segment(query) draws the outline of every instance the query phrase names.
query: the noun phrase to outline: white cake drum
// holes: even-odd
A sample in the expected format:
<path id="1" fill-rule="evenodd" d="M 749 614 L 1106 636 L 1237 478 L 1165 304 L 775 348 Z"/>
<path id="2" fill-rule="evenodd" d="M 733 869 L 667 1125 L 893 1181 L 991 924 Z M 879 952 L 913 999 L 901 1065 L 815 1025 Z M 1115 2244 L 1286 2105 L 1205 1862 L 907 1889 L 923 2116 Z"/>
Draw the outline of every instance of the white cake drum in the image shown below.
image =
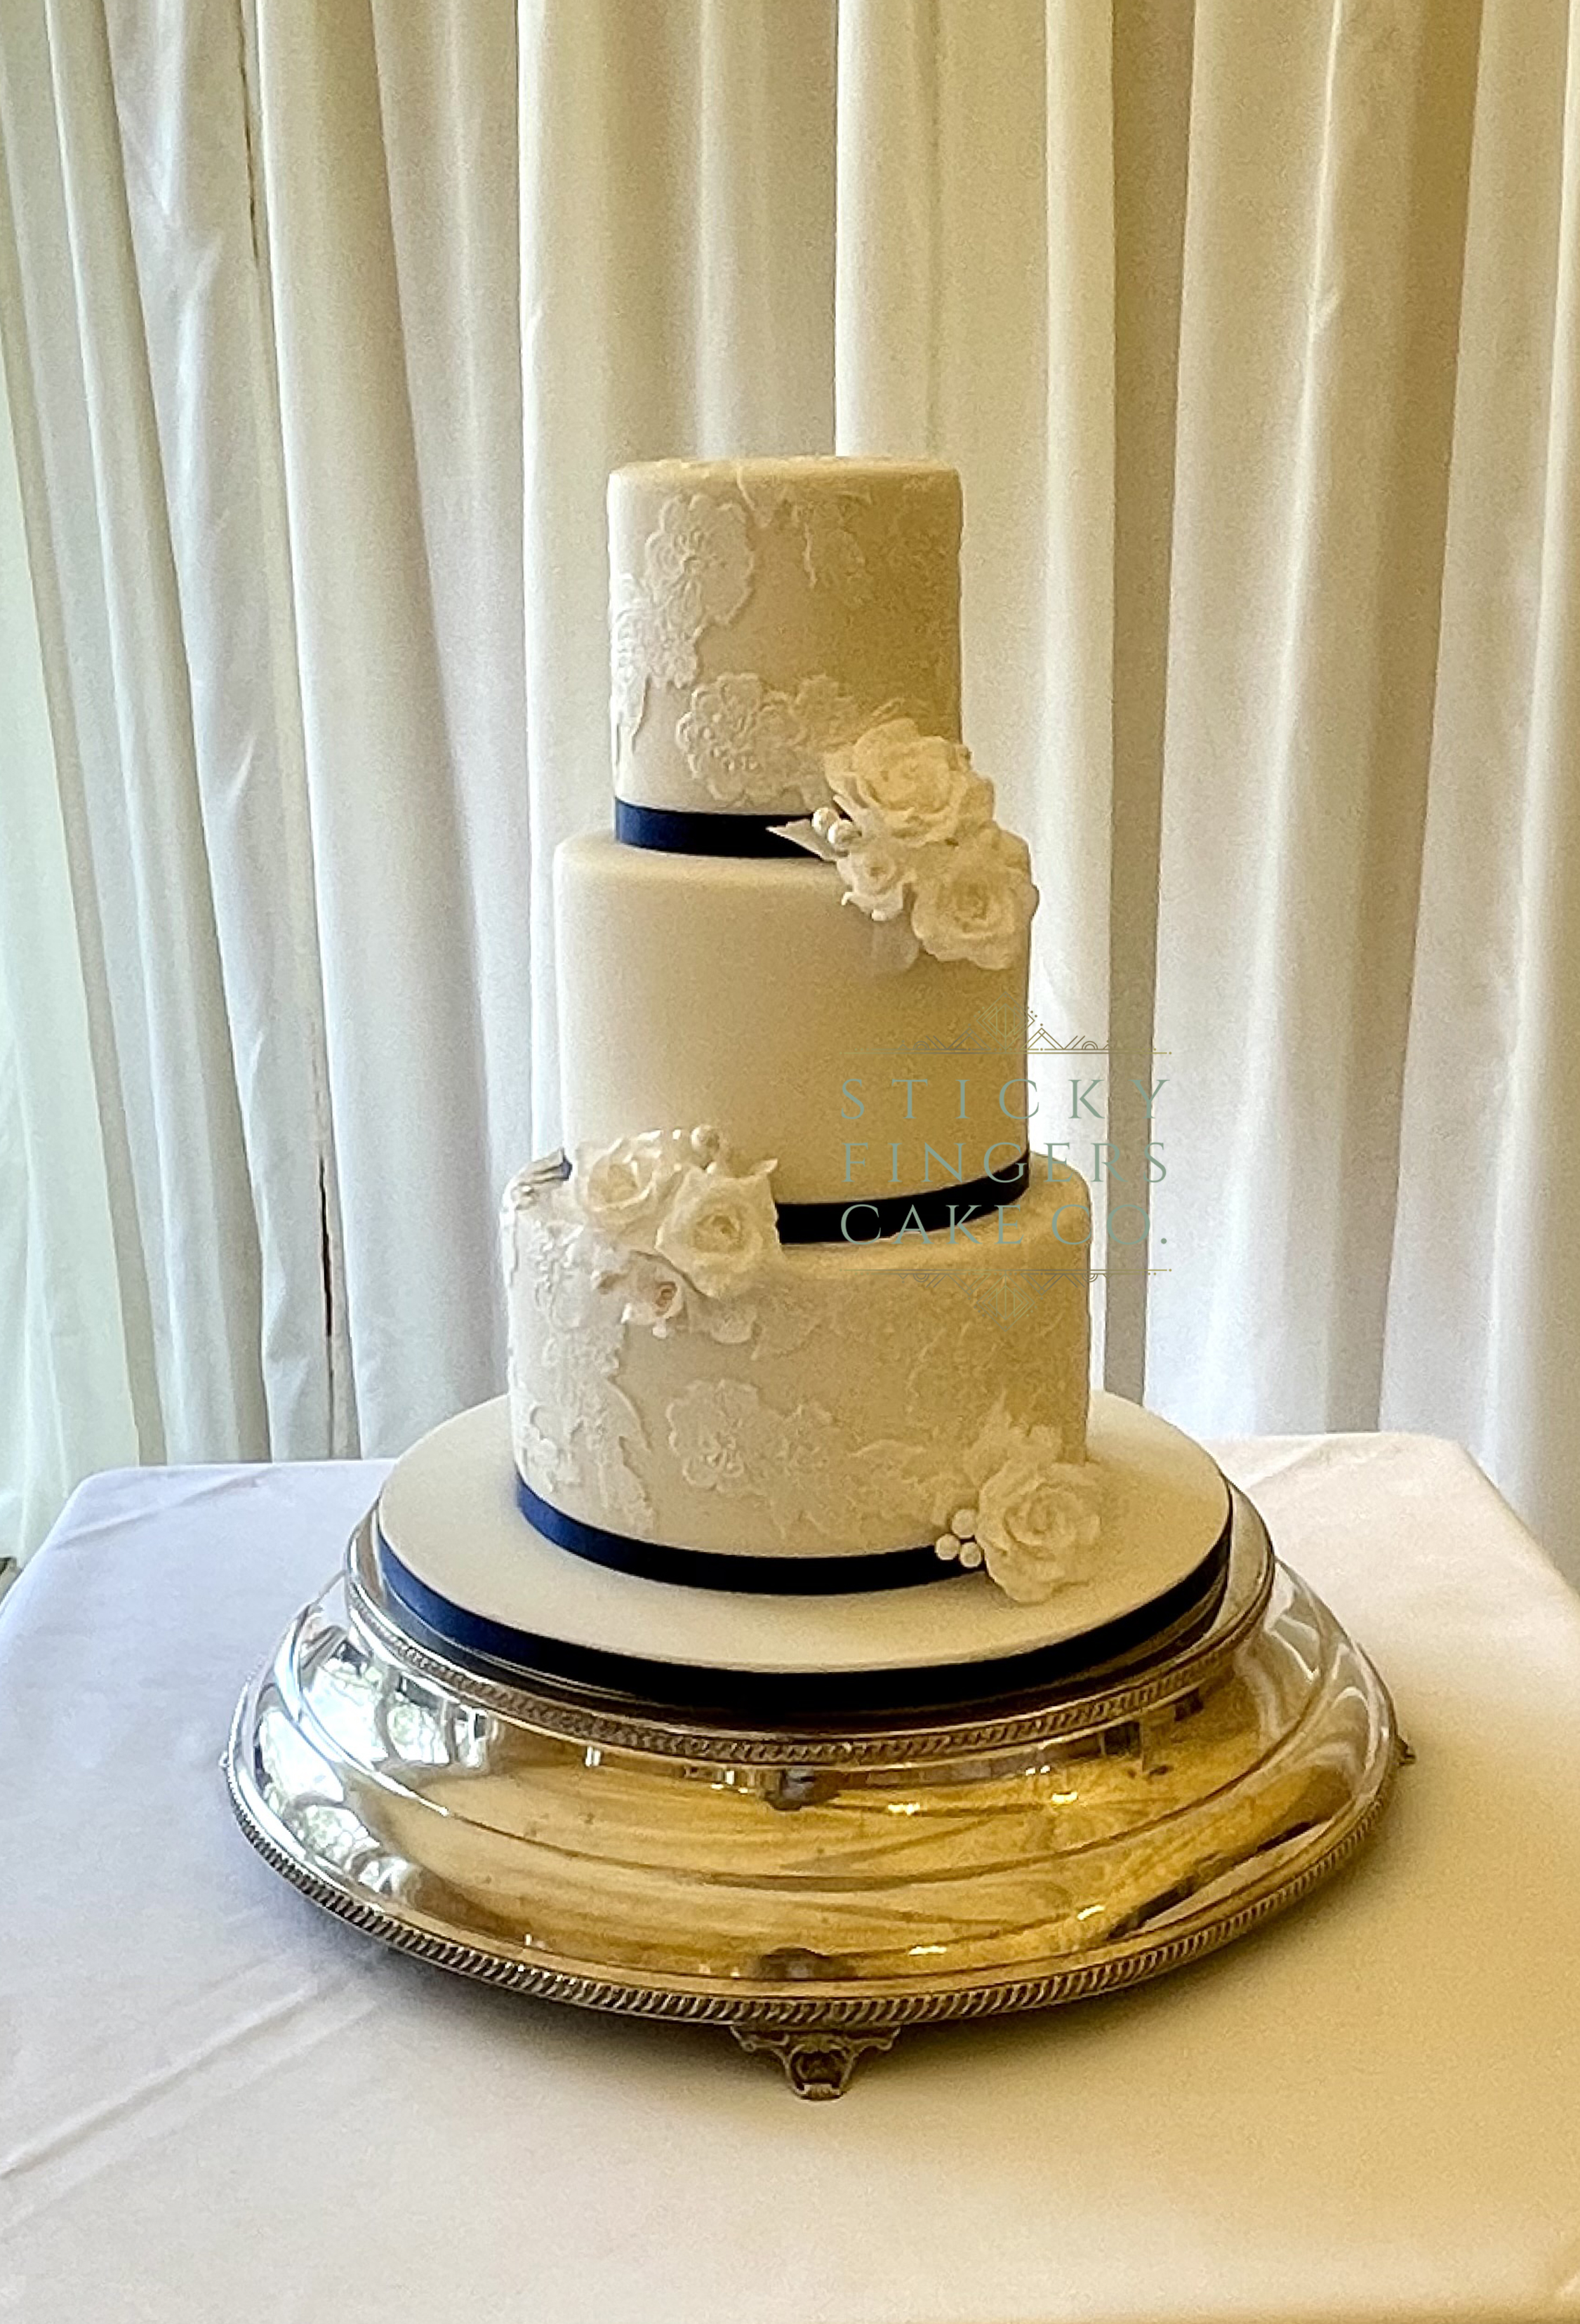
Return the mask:
<path id="1" fill-rule="evenodd" d="M 1225 1563 L 1229 1492 L 1211 1456 L 1166 1422 L 1123 1400 L 1099 1393 L 1093 1399 L 1088 1443 L 1107 1480 L 1102 1557 L 1089 1578 L 1034 1606 L 1012 1603 L 979 1572 L 922 1586 L 856 1595 L 766 1596 L 688 1588 L 611 1572 L 568 1553 L 534 1532 L 517 1507 L 504 1400 L 476 1408 L 434 1430 L 397 1463 L 376 1508 L 386 1583 L 411 1616 L 449 1646 L 481 1661 L 693 1705 L 741 1705 L 783 1717 L 1002 1693 L 1046 1679 L 1061 1663 L 1076 1667 L 1211 1602 Z"/>

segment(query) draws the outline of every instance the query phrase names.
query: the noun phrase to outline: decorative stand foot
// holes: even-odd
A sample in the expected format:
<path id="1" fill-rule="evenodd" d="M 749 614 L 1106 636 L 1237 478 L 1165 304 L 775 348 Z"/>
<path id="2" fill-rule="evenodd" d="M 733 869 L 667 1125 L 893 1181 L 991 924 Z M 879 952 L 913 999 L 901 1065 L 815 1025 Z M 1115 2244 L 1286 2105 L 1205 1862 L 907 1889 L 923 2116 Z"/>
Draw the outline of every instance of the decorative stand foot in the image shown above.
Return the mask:
<path id="1" fill-rule="evenodd" d="M 820 2029 L 775 2030 L 733 2024 L 730 2029 L 744 2052 L 766 2052 L 780 2060 L 794 2095 L 807 2099 L 827 2100 L 844 2094 L 857 2063 L 864 2053 L 888 2052 L 897 2037 L 898 2028 L 856 2034 Z"/>

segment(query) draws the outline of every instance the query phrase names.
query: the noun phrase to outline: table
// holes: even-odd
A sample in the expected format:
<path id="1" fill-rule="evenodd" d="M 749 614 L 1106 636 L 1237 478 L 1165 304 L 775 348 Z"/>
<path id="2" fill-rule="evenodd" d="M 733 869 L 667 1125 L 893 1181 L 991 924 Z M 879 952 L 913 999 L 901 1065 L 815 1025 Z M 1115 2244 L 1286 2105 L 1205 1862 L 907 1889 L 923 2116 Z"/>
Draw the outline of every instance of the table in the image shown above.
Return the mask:
<path id="1" fill-rule="evenodd" d="M 272 1877 L 232 1827 L 217 1761 L 234 1697 L 299 1601 L 326 1576 L 383 1471 L 375 1462 L 112 1472 L 85 1484 L 0 1612 L 0 2310 L 22 2324 L 450 2319 L 515 2324 L 1161 2324 L 1161 2319 L 1519 2324 L 1580 2315 L 1580 1605 L 1463 1451 L 1430 1438 L 1363 1435 L 1244 1442 L 1215 1449 L 1263 1508 L 1279 1545 L 1374 1653 L 1417 1751 L 1375 1849 L 1296 1914 L 1160 1985 L 1042 2016 L 912 2032 L 835 2107 L 808 2107 L 715 2032 L 597 2018 L 475 1987 L 389 1952 L 323 1916 Z"/>

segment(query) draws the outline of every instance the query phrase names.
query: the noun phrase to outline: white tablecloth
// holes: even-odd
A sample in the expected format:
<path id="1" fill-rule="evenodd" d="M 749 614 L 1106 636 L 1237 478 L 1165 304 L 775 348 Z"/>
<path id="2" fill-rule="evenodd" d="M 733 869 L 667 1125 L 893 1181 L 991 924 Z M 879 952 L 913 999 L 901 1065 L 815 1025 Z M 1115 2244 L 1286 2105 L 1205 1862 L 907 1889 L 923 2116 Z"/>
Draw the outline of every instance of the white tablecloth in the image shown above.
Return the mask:
<path id="1" fill-rule="evenodd" d="M 0 2319 L 76 2324 L 531 2319 L 531 2324 L 1139 2324 L 1144 2319 L 1480 2319 L 1494 2324 L 1580 2315 L 1580 1607 L 1464 1452 L 1431 1440 L 1380 1435 L 1223 1447 L 1225 1465 L 1257 1495 L 1279 1543 L 1375 1653 L 1417 1750 L 1377 1847 L 1326 1894 L 1245 1942 L 1151 1988 L 1045 2016 L 909 2034 L 833 2107 L 806 2107 L 720 2033 L 609 2021 L 475 1987 L 391 1953 L 321 1915 L 268 1873 L 232 1827 L 217 1761 L 235 1695 L 300 1599 L 327 1574 L 382 1472 L 375 1464 L 115 1473 L 84 1486 L 0 1615 Z"/>

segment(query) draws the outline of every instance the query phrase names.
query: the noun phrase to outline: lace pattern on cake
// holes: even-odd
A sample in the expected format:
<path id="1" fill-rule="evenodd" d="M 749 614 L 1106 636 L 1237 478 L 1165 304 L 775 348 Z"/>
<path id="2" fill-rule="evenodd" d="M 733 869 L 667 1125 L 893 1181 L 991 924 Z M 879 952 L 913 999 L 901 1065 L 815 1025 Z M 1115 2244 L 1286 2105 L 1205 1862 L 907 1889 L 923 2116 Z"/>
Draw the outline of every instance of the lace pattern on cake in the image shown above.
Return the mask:
<path id="1" fill-rule="evenodd" d="M 633 1460 L 646 1444 L 641 1415 L 617 1382 L 624 1333 L 619 1307 L 599 1290 L 583 1234 L 565 1230 L 543 1212 L 550 1196 L 540 1179 L 522 1176 L 506 1195 L 507 1275 L 521 1269 L 526 1277 L 530 1359 L 514 1351 L 509 1382 L 515 1440 L 531 1483 L 551 1501 L 568 1494 L 595 1499 L 611 1526 L 637 1538 L 652 1536 L 653 1509 Z"/>
<path id="2" fill-rule="evenodd" d="M 792 525 L 799 540 L 802 567 L 812 588 L 827 591 L 845 605 L 855 610 L 873 599 L 874 582 L 869 559 L 856 527 L 870 504 L 870 493 L 857 487 L 844 493 L 802 493 L 788 476 L 757 482 L 740 473 L 736 487 L 759 528 L 766 528 L 782 516 Z"/>
<path id="3" fill-rule="evenodd" d="M 830 1414 L 817 1404 L 799 1403 L 785 1411 L 767 1401 L 753 1383 L 698 1379 L 668 1404 L 665 1414 L 670 1450 L 677 1456 L 684 1480 L 695 1489 L 745 1500 L 770 1520 L 781 1541 L 809 1525 L 823 1535 L 836 1531 L 856 1513 L 873 1515 L 860 1490 L 872 1480 L 855 1474 L 848 1451 Z"/>
<path id="4" fill-rule="evenodd" d="M 936 494 L 913 480 L 907 483 L 895 507 L 882 551 L 883 586 L 906 604 L 929 665 L 941 671 L 953 657 L 957 644 L 953 598 L 947 584 L 959 544 L 948 512 Z"/>
<path id="5" fill-rule="evenodd" d="M 644 543 L 641 576 L 623 576 L 611 610 L 612 711 L 617 750 L 633 740 L 642 723 L 651 684 L 687 687 L 698 676 L 698 643 L 707 627 L 734 621 L 751 595 L 753 564 L 746 509 L 738 502 L 697 493 L 672 495 L 661 505 L 656 524 Z"/>
<path id="6" fill-rule="evenodd" d="M 696 687 L 676 727 L 676 743 L 694 779 L 716 801 L 731 809 L 787 810 L 798 805 L 810 811 L 829 798 L 822 765 L 825 752 L 854 740 L 873 717 L 834 678 L 820 675 L 806 678 L 792 693 L 772 686 L 753 672 L 726 672 Z"/>
<path id="7" fill-rule="evenodd" d="M 880 518 L 866 490 L 802 492 L 790 477 L 756 481 L 740 472 L 735 492 L 676 493 L 665 500 L 642 546 L 639 571 L 617 576 L 611 610 L 612 717 L 617 759 L 636 740 L 654 686 L 683 692 L 697 681 L 702 636 L 735 620 L 750 598 L 760 537 L 776 524 L 791 528 L 808 586 L 855 612 L 880 595 L 900 605 L 942 693 L 955 654 L 955 596 L 951 585 L 957 543 L 949 509 L 927 485 L 912 480 Z M 818 804 L 824 797 L 809 759 L 853 737 L 855 709 L 835 678 L 810 678 L 790 693 L 739 672 L 698 688 L 681 718 L 678 746 L 709 794 L 728 806 Z M 767 770 L 772 765 L 784 777 L 776 786 Z"/>
<path id="8" fill-rule="evenodd" d="M 1057 1430 L 1015 1425 L 1002 1399 L 996 1400 L 962 1454 L 943 1457 L 934 1444 L 892 1439 L 854 1444 L 825 1407 L 803 1402 L 788 1410 L 774 1406 L 750 1382 L 695 1379 L 665 1407 L 668 1443 L 688 1483 L 699 1490 L 746 1501 L 784 1540 L 810 1526 L 823 1534 L 865 1526 L 905 1504 L 941 1529 L 935 1544 L 940 1559 L 985 1570 L 990 1579 L 1017 1602 L 1039 1602 L 1089 1574 L 1100 1536 L 1100 1480 L 1096 1463 L 1065 1462 Z"/>

